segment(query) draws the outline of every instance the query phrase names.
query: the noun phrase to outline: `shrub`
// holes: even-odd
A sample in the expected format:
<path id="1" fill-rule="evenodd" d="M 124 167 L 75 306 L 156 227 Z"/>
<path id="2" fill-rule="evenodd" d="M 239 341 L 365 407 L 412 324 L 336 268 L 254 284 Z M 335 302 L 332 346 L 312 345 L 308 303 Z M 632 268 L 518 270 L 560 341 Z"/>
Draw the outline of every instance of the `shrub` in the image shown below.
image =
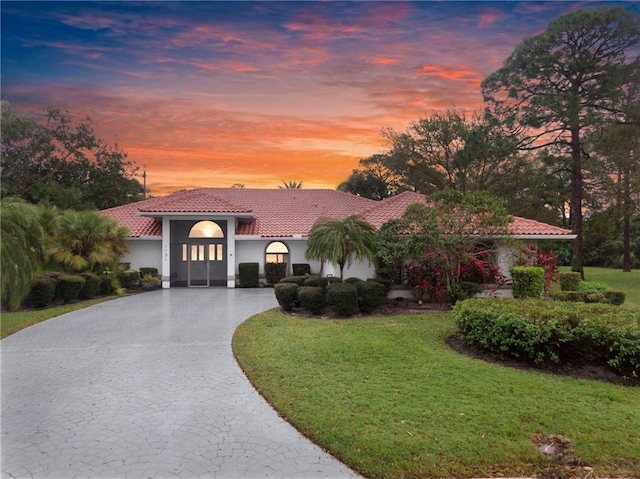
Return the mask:
<path id="1" fill-rule="evenodd" d="M 619 306 L 625 302 L 626 296 L 626 292 L 622 291 L 609 290 L 604 292 L 603 294 L 610 304 Z"/>
<path id="2" fill-rule="evenodd" d="M 305 276 L 305 280 L 302 283 L 302 285 L 307 286 L 319 286 L 326 290 L 329 285 L 343 282 L 339 277 L 328 276 L 330 277 L 321 277 L 313 275 L 314 276 Z"/>
<path id="3" fill-rule="evenodd" d="M 622 309 L 603 304 L 572 304 L 531 299 L 519 300 L 504 298 L 483 299 L 471 299 L 458 303 L 454 308 L 454 313 L 460 333 L 464 340 L 477 345 L 488 351 L 502 355 L 525 359 L 535 363 L 583 361 L 605 364 L 612 368 L 619 374 L 640 374 L 640 325 L 637 320 L 640 309 Z"/>
<path id="4" fill-rule="evenodd" d="M 585 302 L 588 303 L 608 303 L 608 301 L 604 294 L 600 293 L 588 293 L 590 294 L 585 294 Z"/>
<path id="5" fill-rule="evenodd" d="M 464 292 L 466 296 L 464 299 L 473 297 L 478 294 L 483 292 L 484 290 L 483 286 L 477 283 L 471 282 L 463 281 L 459 283 L 461 288 Z"/>
<path id="6" fill-rule="evenodd" d="M 100 289 L 101 283 L 101 279 L 97 275 L 90 273 L 82 273 L 79 275 L 85 279 L 85 283 L 78 295 L 80 299 L 89 299 L 95 297 L 98 293 Z"/>
<path id="7" fill-rule="evenodd" d="M 287 263 L 277 263 L 269 262 L 265 264 L 265 277 L 268 285 L 273 285 L 279 281 L 286 276 Z"/>
<path id="8" fill-rule="evenodd" d="M 581 283 L 581 277 L 579 272 L 561 272 L 559 275 L 560 286 L 562 291 L 579 291 L 580 281 Z"/>
<path id="9" fill-rule="evenodd" d="M 112 276 L 107 274 L 99 275 L 100 281 L 99 295 L 107 295 L 113 292 L 112 282 L 113 280 Z"/>
<path id="10" fill-rule="evenodd" d="M 293 263 L 292 266 L 292 271 L 294 276 L 299 276 L 310 275 L 311 271 L 310 264 L 306 263 Z"/>
<path id="11" fill-rule="evenodd" d="M 303 283 L 304 286 L 320 286 L 320 277 L 315 275 L 311 275 L 313 276 L 304 277 L 306 278 Z"/>
<path id="12" fill-rule="evenodd" d="M 363 280 L 359 278 L 355 277 L 349 277 L 351 278 L 344 279 L 343 282 L 346 283 L 350 283 L 355 285 L 360 282 L 363 282 Z"/>
<path id="13" fill-rule="evenodd" d="M 585 302 L 585 298 L 583 293 L 579 291 L 562 291 L 553 295 L 553 299 L 557 301 L 568 302 Z"/>
<path id="14" fill-rule="evenodd" d="M 278 282 L 281 283 L 293 283 L 299 286 L 305 285 L 305 281 L 309 278 L 306 276 L 288 276 L 283 278 Z"/>
<path id="15" fill-rule="evenodd" d="M 141 267 L 139 270 L 140 277 L 146 276 L 147 275 L 158 276 L 158 269 L 154 267 Z"/>
<path id="16" fill-rule="evenodd" d="M 602 293 L 610 287 L 604 283 L 595 281 L 581 281 L 577 290 L 574 291 L 579 291 L 586 295 L 594 293 Z"/>
<path id="17" fill-rule="evenodd" d="M 359 309 L 363 312 L 369 312 L 373 311 L 382 305 L 386 299 L 387 291 L 384 285 L 375 281 L 360 281 L 355 284 L 357 289 Z"/>
<path id="18" fill-rule="evenodd" d="M 286 311 L 291 311 L 297 302 L 297 293 L 298 285 L 294 283 L 288 282 L 281 282 L 274 285 L 274 289 L 275 295 L 279 305 Z"/>
<path id="19" fill-rule="evenodd" d="M 319 314 L 325 306 L 325 293 L 324 289 L 318 286 L 302 286 L 298 288 L 297 294 L 301 307 L 314 314 Z"/>
<path id="20" fill-rule="evenodd" d="M 509 270 L 512 276 L 513 290 L 513 298 L 540 298 L 543 294 L 545 283 L 545 276 L 544 269 L 539 267 L 513 266 L 509 268 Z"/>
<path id="21" fill-rule="evenodd" d="M 545 281 L 544 288 L 544 294 L 550 294 L 554 279 L 555 279 L 558 273 L 558 257 L 553 250 L 545 251 L 537 246 L 530 245 L 521 249 L 516 259 L 516 266 L 521 266 L 538 267 L 543 268 Z"/>
<path id="22" fill-rule="evenodd" d="M 336 283 L 331 285 L 327 288 L 326 299 L 327 303 L 336 315 L 346 317 L 352 316 L 358 309 L 358 292 L 355 285 L 347 283 Z"/>
<path id="23" fill-rule="evenodd" d="M 118 271 L 117 276 L 121 287 L 127 289 L 131 288 L 137 285 L 139 281 L 140 277 L 138 271 L 129 269 L 122 271 Z"/>
<path id="24" fill-rule="evenodd" d="M 28 298 L 31 305 L 35 308 L 43 308 L 51 304 L 54 298 L 56 287 L 56 278 L 46 275 L 41 275 L 34 280 L 31 286 Z"/>
<path id="25" fill-rule="evenodd" d="M 242 288 L 255 288 L 259 287 L 259 263 L 255 262 L 250 262 L 246 263 L 239 263 L 238 267 L 239 273 L 239 286 Z"/>
<path id="26" fill-rule="evenodd" d="M 82 288 L 86 282 L 86 280 L 80 276 L 63 274 L 58 277 L 55 292 L 55 297 L 62 299 L 66 304 L 77 299 Z"/>

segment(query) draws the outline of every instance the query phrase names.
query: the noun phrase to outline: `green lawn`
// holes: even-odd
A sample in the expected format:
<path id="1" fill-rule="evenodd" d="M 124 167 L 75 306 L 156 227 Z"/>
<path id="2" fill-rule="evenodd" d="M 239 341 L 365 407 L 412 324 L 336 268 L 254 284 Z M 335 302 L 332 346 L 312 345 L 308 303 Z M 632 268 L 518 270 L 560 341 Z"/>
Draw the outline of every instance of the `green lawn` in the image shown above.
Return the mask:
<path id="1" fill-rule="evenodd" d="M 254 385 L 278 411 L 308 437 L 367 478 L 405 478 L 519 476 L 545 475 L 552 477 L 585 476 L 592 468 L 598 477 L 640 477 L 640 389 L 506 368 L 457 354 L 446 345 L 446 338 L 455 332 L 455 322 L 451 313 L 350 320 L 324 320 L 293 317 L 274 310 L 253 317 L 239 327 L 232 341 L 236 357 Z M 558 436 L 572 443 L 563 462 L 543 456 L 532 440 L 540 435 Z M 586 277 L 620 287 L 618 275 L 589 268 Z M 632 303 L 638 296 L 640 282 L 626 288 Z M 578 469 L 566 469 L 568 463 Z"/>

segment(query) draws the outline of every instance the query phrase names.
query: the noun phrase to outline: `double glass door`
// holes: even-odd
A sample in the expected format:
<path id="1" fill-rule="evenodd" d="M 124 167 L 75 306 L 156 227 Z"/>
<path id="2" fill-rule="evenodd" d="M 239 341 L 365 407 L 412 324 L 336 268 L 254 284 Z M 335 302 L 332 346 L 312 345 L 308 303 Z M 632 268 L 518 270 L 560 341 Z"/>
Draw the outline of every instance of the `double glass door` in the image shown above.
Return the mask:
<path id="1" fill-rule="evenodd" d="M 211 286 L 212 274 L 216 274 L 223 262 L 224 258 L 224 244 L 220 243 L 187 243 L 183 244 L 183 261 L 187 263 L 187 287 L 207 287 Z"/>

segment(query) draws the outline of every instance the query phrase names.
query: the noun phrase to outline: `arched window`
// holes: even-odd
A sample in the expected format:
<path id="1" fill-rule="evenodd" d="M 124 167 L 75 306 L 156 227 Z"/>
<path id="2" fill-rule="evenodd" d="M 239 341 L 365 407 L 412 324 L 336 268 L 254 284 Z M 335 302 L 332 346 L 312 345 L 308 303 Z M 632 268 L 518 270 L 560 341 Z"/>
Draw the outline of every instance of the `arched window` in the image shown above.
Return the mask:
<path id="1" fill-rule="evenodd" d="M 265 263 L 288 263 L 288 255 L 289 251 L 287 246 L 283 242 L 276 241 L 269 244 L 266 249 Z"/>
<path id="2" fill-rule="evenodd" d="M 200 221 L 194 225 L 191 229 L 189 233 L 189 238 L 224 238 L 224 233 L 221 227 L 216 223 L 212 221 Z"/>

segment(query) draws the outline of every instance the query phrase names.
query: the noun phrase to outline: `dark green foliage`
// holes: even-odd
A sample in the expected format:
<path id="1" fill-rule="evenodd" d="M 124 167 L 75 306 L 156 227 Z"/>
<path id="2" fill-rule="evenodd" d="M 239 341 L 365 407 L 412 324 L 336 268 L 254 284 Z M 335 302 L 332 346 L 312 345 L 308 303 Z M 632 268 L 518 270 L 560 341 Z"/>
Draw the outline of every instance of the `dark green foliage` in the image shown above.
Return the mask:
<path id="1" fill-rule="evenodd" d="M 139 281 L 140 277 L 138 271 L 130 269 L 124 271 L 120 271 L 116 274 L 122 288 L 128 289 L 133 287 L 137 285 Z"/>
<path id="2" fill-rule="evenodd" d="M 273 285 L 283 279 L 286 275 L 287 263 L 275 263 L 269 262 L 265 264 L 265 277 L 268 285 Z"/>
<path id="3" fill-rule="evenodd" d="M 509 268 L 509 270 L 512 276 L 513 290 L 513 298 L 540 298 L 543 294 L 545 283 L 545 273 L 543 268 L 537 267 L 525 267 L 513 266 Z"/>
<path id="4" fill-rule="evenodd" d="M 347 283 L 336 283 L 330 285 L 327 289 L 327 294 L 326 299 L 327 303 L 336 315 L 343 317 L 348 317 L 353 315 L 358 309 L 358 292 L 355 285 Z"/>
<path id="5" fill-rule="evenodd" d="M 291 282 L 281 282 L 274 285 L 275 295 L 279 305 L 286 311 L 291 311 L 297 302 L 297 294 L 298 284 Z"/>
<path id="6" fill-rule="evenodd" d="M 100 280 L 100 285 L 99 294 L 101 295 L 105 295 L 109 294 L 113 292 L 112 283 L 112 276 L 106 274 L 104 275 L 99 276 Z"/>
<path id="7" fill-rule="evenodd" d="M 41 275 L 34 280 L 31 286 L 28 299 L 31 304 L 34 308 L 43 308 L 49 305 L 53 301 L 56 288 L 56 280 L 54 277 L 47 275 Z"/>
<path id="8" fill-rule="evenodd" d="M 319 282 L 320 286 L 324 288 L 325 290 L 330 286 L 334 284 L 340 284 L 343 282 L 341 278 L 334 276 L 330 276 L 326 277 L 320 277 Z"/>
<path id="9" fill-rule="evenodd" d="M 586 295 L 596 293 L 602 293 L 610 287 L 604 283 L 595 281 L 580 281 L 578 291 L 579 291 Z"/>
<path id="10" fill-rule="evenodd" d="M 582 361 L 608 365 L 619 374 L 640 374 L 640 325 L 637 319 L 640 314 L 638 308 L 626 310 L 603 304 L 549 302 L 533 299 L 488 298 L 484 299 L 471 299 L 458 303 L 453 309 L 459 330 L 464 340 L 496 354 L 524 359 L 536 363 Z"/>
<path id="11" fill-rule="evenodd" d="M 605 294 L 599 293 L 589 293 L 585 295 L 585 302 L 588 303 L 608 303 L 608 301 L 604 295 Z"/>
<path id="12" fill-rule="evenodd" d="M 471 298 L 478 294 L 483 292 L 484 290 L 483 286 L 477 283 L 465 281 L 459 283 L 461 288 L 464 292 L 466 296 L 464 299 Z"/>
<path id="13" fill-rule="evenodd" d="M 73 301 L 78 299 L 81 290 L 87 281 L 80 276 L 63 274 L 58 277 L 56 286 L 55 297 L 61 299 L 66 303 Z"/>
<path id="14" fill-rule="evenodd" d="M 292 271 L 294 276 L 299 276 L 310 275 L 311 273 L 311 269 L 310 264 L 306 263 L 293 263 L 292 266 Z"/>
<path id="15" fill-rule="evenodd" d="M 392 280 L 385 278 L 379 277 L 374 278 L 376 279 L 369 279 L 366 281 L 374 281 L 376 282 L 384 285 L 387 292 L 389 292 L 394 283 Z"/>
<path id="16" fill-rule="evenodd" d="M 306 276 L 288 276 L 283 278 L 278 282 L 283 283 L 293 283 L 299 286 L 305 285 L 305 281 L 309 278 Z"/>
<path id="17" fill-rule="evenodd" d="M 140 277 L 142 277 L 146 275 L 158 276 L 158 269 L 154 267 L 141 267 L 139 270 Z"/>
<path id="18" fill-rule="evenodd" d="M 626 296 L 626 292 L 610 290 L 603 293 L 608 302 L 613 305 L 621 305 L 625 302 Z"/>
<path id="19" fill-rule="evenodd" d="M 386 287 L 382 284 L 375 281 L 360 281 L 355 283 L 358 295 L 358 302 L 360 310 L 365 313 L 373 311 L 382 305 L 386 298 L 387 292 Z"/>
<path id="20" fill-rule="evenodd" d="M 557 301 L 570 302 L 584 302 L 585 298 L 583 293 L 579 291 L 562 291 L 553 295 L 553 299 Z"/>
<path id="21" fill-rule="evenodd" d="M 320 286 L 320 277 L 315 275 L 311 276 L 308 276 L 303 283 L 304 286 Z"/>
<path id="22" fill-rule="evenodd" d="M 79 293 L 79 299 L 89 299 L 94 297 L 99 294 L 101 283 L 101 279 L 97 275 L 89 273 L 82 273 L 79 275 L 85 279 L 85 283 Z"/>
<path id="23" fill-rule="evenodd" d="M 359 278 L 355 277 L 351 277 L 344 280 L 344 283 L 350 283 L 355 285 L 360 282 L 363 282 L 363 280 Z"/>
<path id="24" fill-rule="evenodd" d="M 581 277 L 579 272 L 560 272 L 559 275 L 559 280 L 562 291 L 579 291 Z"/>
<path id="25" fill-rule="evenodd" d="M 255 288 L 259 287 L 259 263 L 239 263 L 238 267 L 239 273 L 239 286 L 242 288 Z"/>
<path id="26" fill-rule="evenodd" d="M 318 286 L 302 286 L 298 288 L 297 293 L 301 307 L 314 314 L 319 314 L 323 309 L 325 305 L 325 292 L 323 288 Z"/>

